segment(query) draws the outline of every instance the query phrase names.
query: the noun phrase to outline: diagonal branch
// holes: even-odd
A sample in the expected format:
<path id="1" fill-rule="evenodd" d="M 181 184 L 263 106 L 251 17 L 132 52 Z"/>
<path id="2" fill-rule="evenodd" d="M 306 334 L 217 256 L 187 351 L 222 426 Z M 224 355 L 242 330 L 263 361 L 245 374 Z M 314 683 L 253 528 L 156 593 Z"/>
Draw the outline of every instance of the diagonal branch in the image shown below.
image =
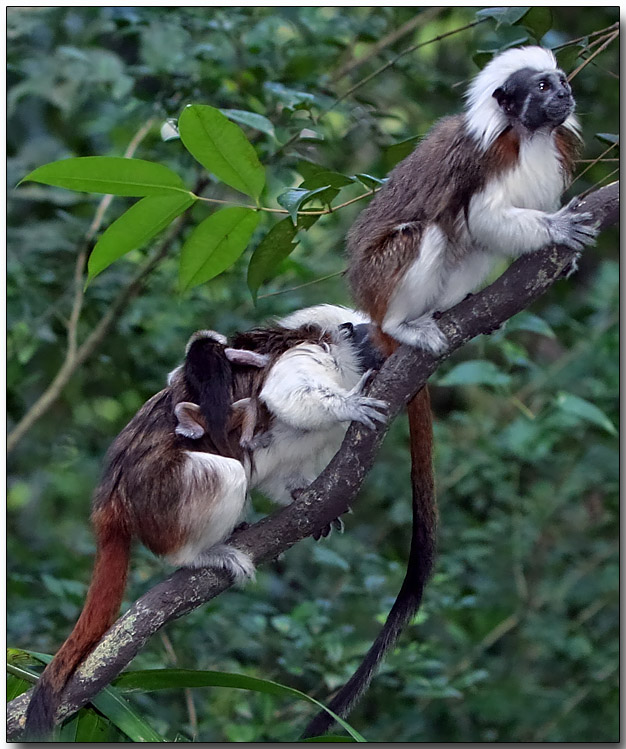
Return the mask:
<path id="1" fill-rule="evenodd" d="M 64 718 L 84 705 L 123 670 L 151 636 L 165 624 L 186 614 L 226 590 L 232 584 L 226 574 L 207 569 L 201 570 L 180 569 L 136 601 L 108 632 L 97 647 L 68 683 L 58 718 Z M 249 554 L 257 565 L 275 558 L 298 542 L 345 512 L 354 501 L 364 478 L 371 468 L 387 428 L 384 424 L 371 431 L 354 423 L 349 429 L 342 447 L 326 469 L 296 502 L 232 536 L 231 543 Z M 438 322 L 451 344 L 448 355 L 477 335 L 491 333 L 543 294 L 560 278 L 567 275 L 576 256 L 576 252 L 560 246 L 553 246 L 520 258 L 494 283 L 476 295 L 471 296 L 441 315 Z M 425 352 L 403 346 L 386 362 L 370 388 L 370 395 L 385 399 L 390 405 L 390 420 L 394 417 L 424 384 L 437 367 L 440 360 Z M 619 215 L 619 184 L 615 183 L 589 194 L 577 208 L 592 213 L 602 229 L 617 223 Z M 28 692 L 8 703 L 8 739 L 19 734 L 30 693 Z"/>

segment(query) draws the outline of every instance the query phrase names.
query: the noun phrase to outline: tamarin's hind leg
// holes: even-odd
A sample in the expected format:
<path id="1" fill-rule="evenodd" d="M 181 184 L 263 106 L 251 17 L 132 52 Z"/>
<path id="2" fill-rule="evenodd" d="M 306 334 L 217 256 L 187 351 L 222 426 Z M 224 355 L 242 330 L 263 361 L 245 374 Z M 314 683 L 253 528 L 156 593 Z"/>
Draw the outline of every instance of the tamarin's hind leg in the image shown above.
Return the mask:
<path id="1" fill-rule="evenodd" d="M 237 583 L 254 576 L 254 565 L 246 553 L 222 543 L 231 533 L 244 513 L 247 493 L 247 479 L 244 467 L 239 460 L 206 453 L 189 451 L 183 479 L 185 495 L 181 497 L 179 523 L 184 530 L 185 540 L 180 547 L 167 555 L 165 560 L 175 565 L 195 568 L 208 567 L 228 570 Z"/>

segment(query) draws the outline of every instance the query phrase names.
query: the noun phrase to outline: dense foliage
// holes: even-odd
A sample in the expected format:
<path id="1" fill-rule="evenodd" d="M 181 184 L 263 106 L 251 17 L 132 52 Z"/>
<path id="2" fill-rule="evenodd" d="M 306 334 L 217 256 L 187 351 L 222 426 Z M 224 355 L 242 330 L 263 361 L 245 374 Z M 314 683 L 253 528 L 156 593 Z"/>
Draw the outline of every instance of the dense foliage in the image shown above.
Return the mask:
<path id="1" fill-rule="evenodd" d="M 132 142 L 135 156 L 168 166 L 204 197 L 236 204 L 249 203 L 217 169 L 211 178 L 177 138 L 163 139 L 160 128 L 190 104 L 216 107 L 239 123 L 265 169 L 266 183 L 247 192 L 264 207 L 317 210 L 349 203 L 295 232 L 287 229 L 290 220 L 263 211 L 242 257 L 218 277 L 195 286 L 179 277 L 180 246 L 217 209 L 197 200 L 172 236 L 165 232 L 90 276 L 76 332 L 79 346 L 113 307 L 113 324 L 10 454 L 8 481 L 8 641 L 11 647 L 52 653 L 67 635 L 82 605 L 94 548 L 88 522 L 89 500 L 108 443 L 180 359 L 187 336 L 200 326 L 231 332 L 318 301 L 350 304 L 344 279 L 343 237 L 364 200 L 349 201 L 367 192 L 440 116 L 460 109 L 463 86 L 493 50 L 530 40 L 557 48 L 562 65 L 570 72 L 600 46 L 594 33 L 616 22 L 616 8 L 513 9 L 318 8 L 11 8 L 8 9 L 8 404 L 10 429 L 22 419 L 58 373 L 74 318 L 76 258 L 85 246 L 101 197 L 28 182 L 12 190 L 23 177 L 49 161 L 78 156 L 122 156 Z M 611 230 L 581 260 L 579 272 L 496 334 L 468 345 L 438 371 L 433 386 L 441 525 L 439 562 L 422 610 L 350 721 L 371 741 L 616 741 L 618 736 L 618 460 L 617 456 L 618 308 L 617 233 Z M 169 627 L 138 656 L 132 668 L 178 667 L 227 671 L 275 680 L 323 700 L 352 673 L 385 617 L 402 580 L 410 521 L 408 433 L 403 419 L 394 424 L 344 533 L 316 545 L 310 538 L 258 574 L 257 584 L 230 592 Z M 230 689 L 133 693 L 130 705 L 161 737 L 210 741 L 295 740 L 312 708 L 302 701 Z M 616 158 L 618 97 L 617 42 L 612 42 L 572 81 L 587 144 L 583 159 Z M 127 600 L 134 599 L 168 572 L 146 549 L 134 552 Z M 280 219 L 281 254 L 259 270 L 249 259 Z M 124 305 L 115 301 L 164 240 L 167 250 Z M 605 160 L 586 171 L 572 188 L 573 195 L 607 179 L 616 165 Z M 107 209 L 98 236 L 134 202 L 117 196 Z M 92 734 L 122 740 L 129 736 L 98 723 Z M 272 508 L 258 495 L 255 514 Z M 399 57 L 398 52 L 429 40 L 435 41 Z"/>

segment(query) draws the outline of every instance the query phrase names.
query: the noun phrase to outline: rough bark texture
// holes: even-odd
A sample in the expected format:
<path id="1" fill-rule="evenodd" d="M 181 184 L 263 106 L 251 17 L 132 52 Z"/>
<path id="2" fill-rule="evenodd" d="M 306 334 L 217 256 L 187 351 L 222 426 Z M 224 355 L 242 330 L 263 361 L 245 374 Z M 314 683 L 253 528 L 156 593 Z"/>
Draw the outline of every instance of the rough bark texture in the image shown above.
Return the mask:
<path id="1" fill-rule="evenodd" d="M 169 621 L 179 618 L 223 592 L 232 584 L 227 574 L 213 571 L 180 569 L 136 601 L 108 632 L 97 647 L 67 685 L 58 718 L 64 718 L 78 710 L 107 685 L 126 667 L 150 637 Z M 274 558 L 345 512 L 353 503 L 365 476 L 371 468 L 387 427 L 382 424 L 372 431 L 353 423 L 348 431 L 342 447 L 327 468 L 296 502 L 232 536 L 230 543 L 249 554 L 257 566 Z M 446 356 L 476 336 L 493 332 L 512 316 L 527 307 L 569 271 L 576 254 L 565 247 L 553 246 L 519 258 L 493 284 L 442 314 L 438 322 L 451 344 Z M 426 352 L 402 346 L 385 364 L 372 384 L 369 395 L 387 400 L 391 421 L 434 372 L 440 361 Z M 619 182 L 593 191 L 579 203 L 577 210 L 591 212 L 603 230 L 619 221 Z M 9 702 L 7 712 L 7 738 L 16 737 L 21 729 L 30 691 Z"/>

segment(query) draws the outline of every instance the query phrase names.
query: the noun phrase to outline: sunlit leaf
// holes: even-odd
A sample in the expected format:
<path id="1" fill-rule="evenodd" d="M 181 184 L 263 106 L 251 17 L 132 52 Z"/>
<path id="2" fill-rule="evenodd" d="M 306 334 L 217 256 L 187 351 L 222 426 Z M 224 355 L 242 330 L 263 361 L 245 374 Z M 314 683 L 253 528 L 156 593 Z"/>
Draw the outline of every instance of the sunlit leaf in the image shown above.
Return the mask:
<path id="1" fill-rule="evenodd" d="M 106 268 L 113 262 L 132 250 L 140 248 L 165 228 L 178 216 L 193 204 L 195 197 L 189 194 L 179 194 L 175 195 L 145 197 L 130 208 L 108 227 L 96 244 L 89 258 L 88 265 L 88 278 L 92 279 Z"/>
<path id="2" fill-rule="evenodd" d="M 160 164 L 143 160 L 114 157 L 93 156 L 65 159 L 47 164 L 36 169 L 21 180 L 32 181 L 79 191 L 112 194 L 122 196 L 140 197 L 152 195 L 160 195 L 184 192 L 187 196 L 189 193 L 179 176 L 167 167 Z"/>
<path id="3" fill-rule="evenodd" d="M 178 122 L 179 134 L 186 149 L 210 172 L 226 184 L 258 200 L 265 184 L 265 171 L 259 161 L 255 151 L 239 126 L 232 122 L 219 110 L 207 105 L 190 105 L 183 110 Z"/>
<path id="4" fill-rule="evenodd" d="M 239 207 L 231 207 L 216 212 L 199 224 L 188 238 L 181 251 L 179 274 L 180 287 L 183 291 L 212 279 L 234 264 L 246 248 L 261 216 L 255 210 Z"/>

